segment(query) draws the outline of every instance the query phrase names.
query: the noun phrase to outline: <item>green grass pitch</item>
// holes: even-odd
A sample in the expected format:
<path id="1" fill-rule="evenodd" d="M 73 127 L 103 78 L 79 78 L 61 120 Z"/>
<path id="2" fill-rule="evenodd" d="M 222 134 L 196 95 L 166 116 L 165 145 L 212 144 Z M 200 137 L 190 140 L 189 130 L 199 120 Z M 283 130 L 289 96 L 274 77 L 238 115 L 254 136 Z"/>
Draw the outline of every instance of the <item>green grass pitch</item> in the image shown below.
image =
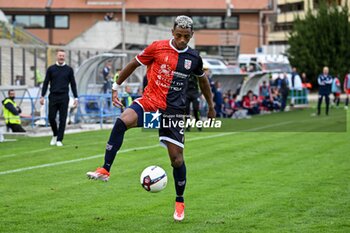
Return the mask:
<path id="1" fill-rule="evenodd" d="M 86 172 L 102 165 L 104 149 L 110 130 L 105 130 L 73 134 L 67 134 L 64 141 L 65 146 L 61 148 L 48 146 L 51 137 L 18 137 L 16 142 L 0 143 L 0 232 L 103 232 L 242 232 L 350 232 L 350 144 L 349 125 L 346 132 L 236 132 L 207 133 L 191 132 L 186 134 L 185 158 L 188 172 L 188 181 L 185 194 L 186 208 L 186 217 L 182 223 L 175 223 L 172 218 L 175 194 L 171 168 L 166 150 L 158 145 L 158 138 L 156 132 L 146 133 L 137 128 L 126 132 L 124 144 L 112 168 L 110 181 L 106 183 L 88 180 L 85 176 Z M 139 183 L 139 176 L 142 170 L 149 165 L 159 165 L 165 169 L 169 177 L 168 187 L 160 193 L 153 194 L 145 192 Z M 246 121 L 255 122 L 254 118 Z"/>

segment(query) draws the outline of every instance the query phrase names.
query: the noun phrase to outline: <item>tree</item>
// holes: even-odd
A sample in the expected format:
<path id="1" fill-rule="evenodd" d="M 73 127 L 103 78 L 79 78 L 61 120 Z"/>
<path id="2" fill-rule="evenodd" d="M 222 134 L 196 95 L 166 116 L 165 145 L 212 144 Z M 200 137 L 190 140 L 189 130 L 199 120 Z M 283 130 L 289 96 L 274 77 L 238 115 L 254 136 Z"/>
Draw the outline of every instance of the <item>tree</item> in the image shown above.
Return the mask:
<path id="1" fill-rule="evenodd" d="M 288 56 L 292 66 L 297 67 L 299 71 L 306 72 L 310 80 L 315 84 L 317 83 L 317 75 L 322 72 L 323 66 L 328 66 L 332 75 L 341 75 L 338 77 L 342 80 L 346 74 L 350 72 L 350 34 L 349 11 L 347 4 L 342 7 L 327 4 L 323 0 L 315 13 L 309 9 L 304 19 L 298 18 L 294 21 L 293 26 L 288 42 L 290 46 L 288 52 Z"/>

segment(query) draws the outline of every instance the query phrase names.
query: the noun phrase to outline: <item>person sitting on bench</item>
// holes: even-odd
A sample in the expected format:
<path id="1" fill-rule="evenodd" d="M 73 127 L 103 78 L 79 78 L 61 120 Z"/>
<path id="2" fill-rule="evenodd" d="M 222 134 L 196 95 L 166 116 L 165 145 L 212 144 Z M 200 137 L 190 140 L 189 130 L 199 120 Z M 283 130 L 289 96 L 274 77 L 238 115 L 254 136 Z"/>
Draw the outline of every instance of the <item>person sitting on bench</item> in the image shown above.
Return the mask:
<path id="1" fill-rule="evenodd" d="M 21 115 L 21 111 L 20 107 L 18 107 L 14 100 L 15 98 L 15 91 L 12 89 L 8 91 L 8 97 L 6 98 L 2 101 L 3 109 L 3 113 L 6 124 L 6 126 L 12 130 L 12 132 L 26 132 L 21 125 L 21 121 L 20 117 Z"/>

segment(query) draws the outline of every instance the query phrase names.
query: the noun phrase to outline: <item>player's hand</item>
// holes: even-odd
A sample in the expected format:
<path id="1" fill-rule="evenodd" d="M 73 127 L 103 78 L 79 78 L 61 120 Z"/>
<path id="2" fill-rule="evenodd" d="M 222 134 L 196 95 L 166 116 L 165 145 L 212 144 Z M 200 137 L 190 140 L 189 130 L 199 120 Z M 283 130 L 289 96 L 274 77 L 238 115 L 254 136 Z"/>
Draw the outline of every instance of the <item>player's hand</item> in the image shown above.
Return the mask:
<path id="1" fill-rule="evenodd" d="M 40 104 L 43 105 L 44 105 L 44 101 L 45 101 L 44 97 L 40 97 Z"/>
<path id="2" fill-rule="evenodd" d="M 121 101 L 119 100 L 118 95 L 118 91 L 116 90 L 112 90 L 112 102 L 115 107 L 124 108 L 124 107 Z"/>
<path id="3" fill-rule="evenodd" d="M 216 117 L 216 112 L 214 108 L 215 107 L 209 107 L 208 114 L 208 118 L 210 118 L 211 119 Z"/>
<path id="4" fill-rule="evenodd" d="M 75 98 L 74 101 L 73 106 L 74 108 L 78 106 L 79 100 L 78 102 L 78 98 Z"/>

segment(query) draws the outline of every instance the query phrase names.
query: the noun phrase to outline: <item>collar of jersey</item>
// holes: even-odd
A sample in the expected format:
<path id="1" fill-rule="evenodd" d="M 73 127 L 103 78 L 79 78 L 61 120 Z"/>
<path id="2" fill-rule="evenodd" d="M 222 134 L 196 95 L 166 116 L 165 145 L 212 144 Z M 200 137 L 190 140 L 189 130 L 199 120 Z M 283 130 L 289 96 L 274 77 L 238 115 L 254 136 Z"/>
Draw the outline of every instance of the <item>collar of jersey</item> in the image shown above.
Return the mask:
<path id="1" fill-rule="evenodd" d="M 56 60 L 56 65 L 59 66 L 65 66 L 66 65 L 65 61 L 63 64 L 59 64 Z"/>
<path id="2" fill-rule="evenodd" d="M 172 48 L 179 53 L 183 53 L 187 51 L 188 50 L 188 46 L 184 49 L 183 50 L 179 50 L 175 48 L 172 44 L 173 39 L 170 39 L 169 42 L 169 44 L 171 47 Z"/>

